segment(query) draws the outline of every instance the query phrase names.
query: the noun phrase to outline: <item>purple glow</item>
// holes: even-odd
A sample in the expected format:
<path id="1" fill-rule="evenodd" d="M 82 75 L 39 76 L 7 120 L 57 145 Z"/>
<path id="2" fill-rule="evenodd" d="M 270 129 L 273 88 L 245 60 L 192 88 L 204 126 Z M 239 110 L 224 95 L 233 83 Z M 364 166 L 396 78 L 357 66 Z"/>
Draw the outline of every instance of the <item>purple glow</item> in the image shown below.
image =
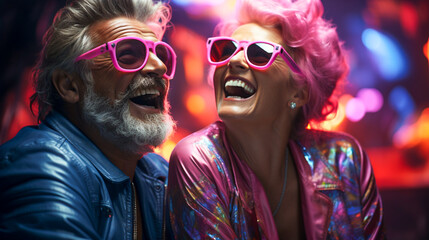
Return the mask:
<path id="1" fill-rule="evenodd" d="M 362 88 L 357 94 L 357 98 L 364 104 L 366 112 L 376 112 L 380 110 L 384 103 L 382 94 L 377 89 L 373 88 Z"/>
<path id="2" fill-rule="evenodd" d="M 346 106 L 346 115 L 349 120 L 353 122 L 355 122 L 359 121 L 364 117 L 365 113 L 365 106 L 363 102 L 359 99 L 357 98 L 353 98 L 349 100 Z"/>
<path id="3" fill-rule="evenodd" d="M 226 1 L 224 0 L 173 0 L 174 3 L 182 6 L 197 5 L 204 5 L 213 6 L 222 4 Z"/>

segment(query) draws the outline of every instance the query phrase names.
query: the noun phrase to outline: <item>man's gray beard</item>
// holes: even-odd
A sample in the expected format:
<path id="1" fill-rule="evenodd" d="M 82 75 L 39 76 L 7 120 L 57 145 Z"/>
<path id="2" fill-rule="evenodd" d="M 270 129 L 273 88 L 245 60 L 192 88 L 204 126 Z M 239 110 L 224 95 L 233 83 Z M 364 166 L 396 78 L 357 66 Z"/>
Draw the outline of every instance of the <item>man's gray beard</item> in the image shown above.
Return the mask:
<path id="1" fill-rule="evenodd" d="M 133 153 L 143 154 L 149 151 L 154 147 L 158 146 L 164 142 L 167 137 L 171 134 L 174 128 L 175 124 L 169 113 L 169 105 L 168 101 L 164 101 L 164 108 L 163 113 L 151 114 L 146 114 L 142 120 L 133 117 L 130 113 L 128 99 L 131 89 L 119 99 L 110 104 L 111 100 L 105 97 L 97 95 L 94 91 L 93 84 L 89 83 L 87 86 L 87 91 L 84 97 L 83 104 L 83 117 L 85 121 L 94 125 L 99 131 L 102 137 L 106 138 L 106 141 L 112 142 L 121 149 Z M 150 79 L 143 79 L 143 82 L 149 82 Z"/>

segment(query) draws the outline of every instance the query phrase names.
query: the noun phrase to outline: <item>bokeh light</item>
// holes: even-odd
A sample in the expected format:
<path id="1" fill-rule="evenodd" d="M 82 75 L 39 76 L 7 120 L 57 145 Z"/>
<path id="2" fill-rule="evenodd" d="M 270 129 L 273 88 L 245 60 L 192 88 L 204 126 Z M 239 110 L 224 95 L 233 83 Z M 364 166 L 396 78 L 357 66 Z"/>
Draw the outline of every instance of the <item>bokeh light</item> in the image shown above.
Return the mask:
<path id="1" fill-rule="evenodd" d="M 396 86 L 391 92 L 389 96 L 389 103 L 391 107 L 395 110 L 398 117 L 396 121 L 396 123 L 392 130 L 394 132 L 395 132 L 407 122 L 415 111 L 415 104 L 413 99 L 410 93 L 405 88 L 401 86 Z"/>
<path id="2" fill-rule="evenodd" d="M 193 115 L 197 115 L 202 114 L 206 106 L 206 104 L 204 98 L 199 94 L 195 93 L 189 95 L 186 100 L 186 106 L 189 112 Z"/>
<path id="3" fill-rule="evenodd" d="M 230 17 L 234 10 L 236 0 L 172 0 L 172 3 L 177 5 L 183 8 L 191 17 L 198 18 L 225 18 Z"/>
<path id="4" fill-rule="evenodd" d="M 168 161 L 170 155 L 177 143 L 170 139 L 167 139 L 162 145 L 154 150 L 154 152 L 162 156 Z"/>
<path id="5" fill-rule="evenodd" d="M 374 88 L 364 88 L 359 90 L 357 94 L 357 98 L 364 104 L 366 112 L 376 112 L 380 110 L 382 108 L 383 104 L 383 97 L 380 91 Z"/>
<path id="6" fill-rule="evenodd" d="M 426 142 L 429 143 L 429 108 L 425 108 L 422 112 L 420 116 L 416 122 L 411 124 L 404 125 L 394 134 L 393 141 L 394 145 L 398 148 L 410 148 L 422 142 Z"/>
<path id="7" fill-rule="evenodd" d="M 385 80 L 390 81 L 395 81 L 403 78 L 407 76 L 409 72 L 409 63 L 406 55 L 404 51 L 398 43 L 393 38 L 374 29 L 368 28 L 363 31 L 362 36 L 362 41 L 365 46 L 372 54 L 375 65 L 380 74 Z"/>
<path id="8" fill-rule="evenodd" d="M 211 87 L 207 86 L 201 86 L 194 88 L 189 88 L 186 92 L 183 100 L 187 110 L 192 116 L 192 120 L 198 123 L 202 127 L 207 125 L 213 122 L 217 119 L 217 112 L 215 106 L 214 91 Z"/>
<path id="9" fill-rule="evenodd" d="M 404 3 L 400 4 L 400 17 L 401 25 L 404 30 L 408 36 L 415 36 L 417 32 L 419 24 L 418 17 L 418 15 L 416 7 L 410 3 Z"/>
<path id="10" fill-rule="evenodd" d="M 405 118 L 412 114 L 415 110 L 415 106 L 414 101 L 411 95 L 406 88 L 405 88 L 401 86 L 396 86 L 391 92 L 389 96 L 389 102 L 392 107 L 396 110 L 399 115 Z"/>
<path id="11" fill-rule="evenodd" d="M 353 98 L 349 100 L 346 105 L 346 115 L 349 120 L 353 122 L 355 122 L 359 121 L 364 117 L 366 112 L 365 109 L 365 105 L 360 99 L 356 98 Z"/>

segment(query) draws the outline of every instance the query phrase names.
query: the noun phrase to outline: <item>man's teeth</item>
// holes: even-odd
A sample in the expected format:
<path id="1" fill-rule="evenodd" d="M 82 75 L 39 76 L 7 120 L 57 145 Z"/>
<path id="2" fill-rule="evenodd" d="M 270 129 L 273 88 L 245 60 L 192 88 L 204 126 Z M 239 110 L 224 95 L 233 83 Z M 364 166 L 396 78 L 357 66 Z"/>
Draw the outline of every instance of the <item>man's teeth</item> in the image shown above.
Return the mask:
<path id="1" fill-rule="evenodd" d="M 240 87 L 244 89 L 247 93 L 252 94 L 256 91 L 245 82 L 241 80 L 230 80 L 225 83 L 225 87 L 231 86 L 234 87 Z"/>
<path id="2" fill-rule="evenodd" d="M 155 95 L 159 96 L 160 94 L 159 90 L 153 89 L 139 89 L 135 91 L 134 92 L 131 97 L 131 98 L 139 96 L 147 95 L 148 94 Z"/>

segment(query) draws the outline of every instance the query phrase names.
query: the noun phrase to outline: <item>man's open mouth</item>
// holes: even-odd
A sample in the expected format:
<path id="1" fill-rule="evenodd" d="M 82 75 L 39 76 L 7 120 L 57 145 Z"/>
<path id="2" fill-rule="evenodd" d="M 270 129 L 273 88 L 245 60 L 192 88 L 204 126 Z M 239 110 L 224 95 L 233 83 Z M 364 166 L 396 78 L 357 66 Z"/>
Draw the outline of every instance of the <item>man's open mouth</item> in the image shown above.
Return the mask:
<path id="1" fill-rule="evenodd" d="M 254 86 L 247 82 L 242 80 L 234 79 L 230 79 L 232 80 L 227 80 L 225 83 L 224 89 L 226 98 L 230 98 L 245 99 L 250 97 L 255 93 L 256 89 Z"/>
<path id="2" fill-rule="evenodd" d="M 142 106 L 157 109 L 163 110 L 163 96 L 158 89 L 139 89 L 134 92 L 130 98 L 131 101 L 136 104 Z"/>

